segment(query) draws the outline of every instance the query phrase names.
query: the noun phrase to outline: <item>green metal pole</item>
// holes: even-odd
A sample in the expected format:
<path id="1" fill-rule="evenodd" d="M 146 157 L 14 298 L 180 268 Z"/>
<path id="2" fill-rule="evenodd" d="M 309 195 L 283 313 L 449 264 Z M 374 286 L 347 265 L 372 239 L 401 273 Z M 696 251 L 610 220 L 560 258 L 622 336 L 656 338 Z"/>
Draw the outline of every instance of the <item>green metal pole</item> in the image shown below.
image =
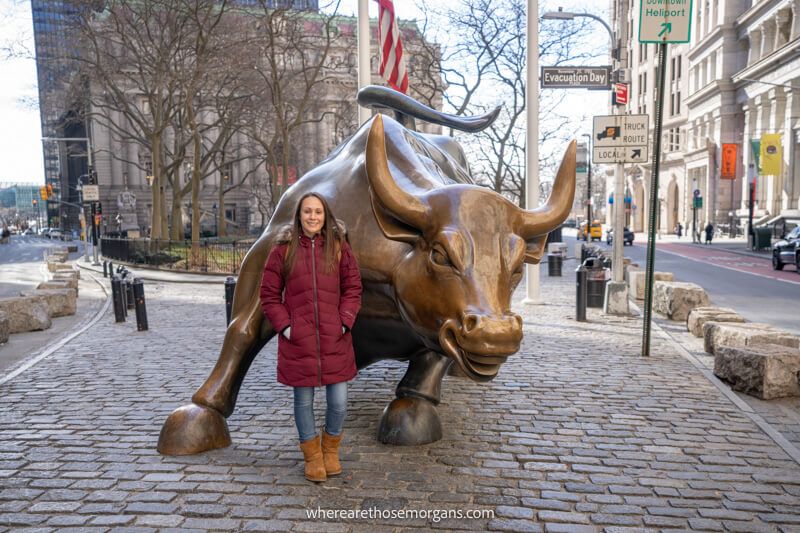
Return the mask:
<path id="1" fill-rule="evenodd" d="M 660 43 L 658 51 L 658 75 L 656 99 L 655 114 L 654 145 L 652 165 L 652 172 L 650 193 L 647 259 L 646 268 L 645 299 L 642 352 L 642 356 L 646 357 L 650 355 L 653 289 L 657 201 L 659 185 L 662 128 L 664 101 L 664 95 L 667 43 Z"/>

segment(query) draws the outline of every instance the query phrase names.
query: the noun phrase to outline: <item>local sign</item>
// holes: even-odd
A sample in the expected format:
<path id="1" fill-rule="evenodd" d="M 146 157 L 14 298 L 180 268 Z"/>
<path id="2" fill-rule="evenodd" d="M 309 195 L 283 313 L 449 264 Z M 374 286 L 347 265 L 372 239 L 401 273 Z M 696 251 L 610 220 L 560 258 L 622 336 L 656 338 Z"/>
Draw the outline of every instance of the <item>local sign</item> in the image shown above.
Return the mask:
<path id="1" fill-rule="evenodd" d="M 648 159 L 648 130 L 649 116 L 645 114 L 638 115 L 623 115 L 595 116 L 593 122 L 593 152 L 592 162 L 597 163 L 645 163 Z"/>
<path id="2" fill-rule="evenodd" d="M 608 90 L 611 88 L 610 80 L 611 66 L 605 66 L 552 67 L 543 66 L 541 69 L 541 88 L 579 89 L 583 88 L 587 89 Z"/>
<path id="3" fill-rule="evenodd" d="M 640 5 L 639 38 L 639 43 L 688 43 L 690 39 L 692 0 L 642 0 Z"/>
<path id="4" fill-rule="evenodd" d="M 99 189 L 99 185 L 82 185 L 82 196 L 83 202 L 94 202 L 100 200 Z"/>

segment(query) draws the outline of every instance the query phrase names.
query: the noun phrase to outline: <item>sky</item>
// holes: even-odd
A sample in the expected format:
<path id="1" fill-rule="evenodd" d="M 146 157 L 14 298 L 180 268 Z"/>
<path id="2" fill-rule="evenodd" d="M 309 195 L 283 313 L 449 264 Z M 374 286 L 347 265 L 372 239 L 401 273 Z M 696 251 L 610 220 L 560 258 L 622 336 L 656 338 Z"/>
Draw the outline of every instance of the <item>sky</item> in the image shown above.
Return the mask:
<path id="1" fill-rule="evenodd" d="M 34 49 L 32 21 L 30 2 L 25 0 L 0 0 L 0 49 L 8 42 L 19 42 L 28 52 L 27 57 L 9 59 L 0 56 L 0 78 L 3 82 L 0 86 L 0 113 L 6 126 L 0 129 L 0 182 L 11 182 L 37 184 L 44 184 L 40 121 L 37 105 L 38 99 L 36 69 L 33 53 Z M 576 109 L 605 109 L 608 92 L 574 90 L 567 96 Z M 558 6 L 578 12 L 588 12 L 604 16 L 609 3 L 604 0 L 586 0 L 582 2 L 575 0 L 548 0 L 547 7 L 554 9 Z M 413 1 L 395 0 L 396 11 L 399 19 L 415 19 L 420 14 Z M 593 31 L 591 39 L 604 44 L 608 42 L 607 32 L 597 23 L 597 29 Z M 356 13 L 358 0 L 343 0 L 342 11 L 346 13 Z M 370 2 L 370 17 L 377 17 L 377 2 Z M 585 130 L 590 131 L 588 123 Z"/>

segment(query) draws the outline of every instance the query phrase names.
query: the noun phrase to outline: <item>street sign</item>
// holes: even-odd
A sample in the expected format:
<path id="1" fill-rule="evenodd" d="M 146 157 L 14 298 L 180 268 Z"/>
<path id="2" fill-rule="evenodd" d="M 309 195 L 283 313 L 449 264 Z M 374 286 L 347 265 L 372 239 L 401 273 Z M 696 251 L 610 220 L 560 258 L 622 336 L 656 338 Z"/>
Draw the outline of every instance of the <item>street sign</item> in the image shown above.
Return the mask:
<path id="1" fill-rule="evenodd" d="M 620 105 L 626 105 L 628 102 L 628 85 L 624 83 L 615 83 L 614 88 L 615 104 Z"/>
<path id="2" fill-rule="evenodd" d="M 610 79 L 611 75 L 611 66 L 603 66 L 550 67 L 544 66 L 541 69 L 541 88 L 581 89 L 580 88 L 600 90 L 609 90 L 611 87 Z"/>
<path id="3" fill-rule="evenodd" d="M 593 152 L 592 162 L 597 163 L 643 163 L 648 161 L 648 128 L 649 116 L 644 114 L 638 115 L 623 115 L 595 116 L 593 122 Z"/>
<path id="4" fill-rule="evenodd" d="M 82 192 L 83 202 L 94 202 L 100 200 L 99 189 L 99 185 L 82 185 Z"/>
<path id="5" fill-rule="evenodd" d="M 592 161 L 595 163 L 646 163 L 648 158 L 647 155 L 647 148 L 639 147 L 635 148 L 629 147 L 593 147 L 593 156 Z"/>
<path id="6" fill-rule="evenodd" d="M 690 39 L 692 0 L 642 0 L 640 9 L 639 30 L 639 43 L 688 43 Z"/>

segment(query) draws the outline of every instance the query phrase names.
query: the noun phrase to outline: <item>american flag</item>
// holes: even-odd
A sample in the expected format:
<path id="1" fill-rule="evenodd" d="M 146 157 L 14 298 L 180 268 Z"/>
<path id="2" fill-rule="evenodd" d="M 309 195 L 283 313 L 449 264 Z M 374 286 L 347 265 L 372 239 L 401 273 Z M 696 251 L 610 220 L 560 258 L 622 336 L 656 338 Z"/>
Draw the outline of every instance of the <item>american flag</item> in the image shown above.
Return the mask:
<path id="1" fill-rule="evenodd" d="M 395 14 L 394 6 L 392 0 L 377 0 L 379 4 L 379 33 L 381 53 L 380 74 L 389 84 L 393 88 L 403 93 L 407 93 L 408 87 L 408 78 L 400 35 L 399 26 Z"/>

